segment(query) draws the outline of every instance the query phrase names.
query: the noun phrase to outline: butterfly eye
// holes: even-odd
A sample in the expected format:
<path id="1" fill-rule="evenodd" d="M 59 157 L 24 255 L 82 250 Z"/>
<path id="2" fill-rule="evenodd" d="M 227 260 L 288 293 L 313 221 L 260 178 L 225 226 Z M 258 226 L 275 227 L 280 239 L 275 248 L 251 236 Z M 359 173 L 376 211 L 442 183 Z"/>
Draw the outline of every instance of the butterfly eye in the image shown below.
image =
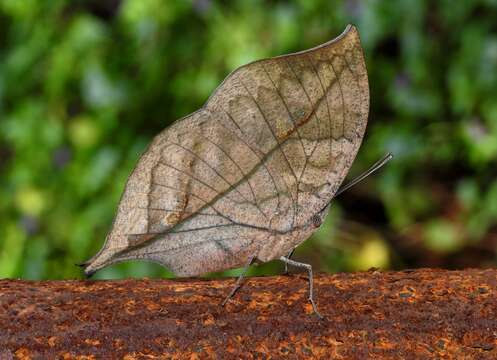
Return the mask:
<path id="1" fill-rule="evenodd" d="M 316 228 L 320 226 L 322 223 L 321 217 L 318 215 L 314 215 L 311 219 L 312 224 L 316 227 Z"/>

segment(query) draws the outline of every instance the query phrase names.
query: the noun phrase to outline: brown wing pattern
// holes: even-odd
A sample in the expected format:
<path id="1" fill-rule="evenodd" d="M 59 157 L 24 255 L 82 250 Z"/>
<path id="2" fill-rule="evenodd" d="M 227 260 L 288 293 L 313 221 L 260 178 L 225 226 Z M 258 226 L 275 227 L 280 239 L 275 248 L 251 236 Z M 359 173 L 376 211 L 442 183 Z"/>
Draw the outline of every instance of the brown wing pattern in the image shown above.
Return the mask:
<path id="1" fill-rule="evenodd" d="M 113 227 L 102 250 L 86 264 L 89 272 L 116 262 L 132 259 L 145 259 L 161 263 L 179 275 L 192 275 L 239 266 L 255 255 L 264 261 L 280 256 L 304 240 L 316 227 L 312 219 L 326 207 L 346 175 L 361 143 L 367 121 L 369 101 L 367 74 L 357 31 L 350 25 L 339 38 L 311 50 L 255 62 L 238 69 L 228 76 L 202 109 L 176 122 L 157 136 L 140 160 L 127 183 Z"/>

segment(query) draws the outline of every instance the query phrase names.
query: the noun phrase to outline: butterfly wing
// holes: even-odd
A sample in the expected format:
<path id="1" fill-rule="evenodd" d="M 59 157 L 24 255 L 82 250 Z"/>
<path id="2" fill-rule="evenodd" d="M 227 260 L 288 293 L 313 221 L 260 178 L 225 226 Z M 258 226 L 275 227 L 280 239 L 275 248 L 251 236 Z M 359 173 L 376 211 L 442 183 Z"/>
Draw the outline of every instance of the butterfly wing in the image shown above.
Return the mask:
<path id="1" fill-rule="evenodd" d="M 315 216 L 324 217 L 323 209 L 328 205 L 350 168 L 361 142 L 366 127 L 369 104 L 368 80 L 357 29 L 349 25 L 344 33 L 330 42 L 306 51 L 255 62 L 241 67 L 228 76 L 213 94 L 202 109 L 176 122 L 157 136 L 139 161 L 128 181 L 112 228 L 101 251 L 85 265 L 87 273 L 116 262 L 133 259 L 144 259 L 158 262 L 182 277 L 240 266 L 253 256 L 263 261 L 276 258 L 306 239 L 316 228 Z"/>

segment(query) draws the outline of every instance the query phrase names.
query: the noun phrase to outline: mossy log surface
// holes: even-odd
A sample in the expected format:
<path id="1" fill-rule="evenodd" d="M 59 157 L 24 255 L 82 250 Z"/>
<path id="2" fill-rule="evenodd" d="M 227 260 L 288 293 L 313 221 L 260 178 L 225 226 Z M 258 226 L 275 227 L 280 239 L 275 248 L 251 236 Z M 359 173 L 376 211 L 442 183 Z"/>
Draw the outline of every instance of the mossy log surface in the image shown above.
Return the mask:
<path id="1" fill-rule="evenodd" d="M 361 273 L 319 274 L 315 276 L 316 301 L 324 319 L 312 315 L 312 307 L 307 301 L 307 276 L 299 275 L 249 278 L 230 302 L 223 308 L 220 303 L 234 284 L 234 279 L 135 280 L 87 281 L 80 280 L 46 281 L 0 280 L 0 359 L 31 358 L 76 358 L 177 359 L 244 358 L 403 359 L 452 358 L 497 359 L 497 270 L 478 270 L 450 271 L 421 269 L 396 272 L 369 271 Z"/>

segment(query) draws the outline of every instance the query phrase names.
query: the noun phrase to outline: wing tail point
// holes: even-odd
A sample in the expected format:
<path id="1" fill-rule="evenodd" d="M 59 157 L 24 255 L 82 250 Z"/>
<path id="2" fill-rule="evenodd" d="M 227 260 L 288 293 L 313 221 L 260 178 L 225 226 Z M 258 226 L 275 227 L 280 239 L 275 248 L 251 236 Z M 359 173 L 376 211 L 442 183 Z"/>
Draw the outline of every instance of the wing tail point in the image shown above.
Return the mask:
<path id="1" fill-rule="evenodd" d="M 86 278 L 89 278 L 95 273 L 99 270 L 116 262 L 116 257 L 114 256 L 118 253 L 104 249 L 92 258 L 87 261 L 75 265 L 82 267 Z"/>

